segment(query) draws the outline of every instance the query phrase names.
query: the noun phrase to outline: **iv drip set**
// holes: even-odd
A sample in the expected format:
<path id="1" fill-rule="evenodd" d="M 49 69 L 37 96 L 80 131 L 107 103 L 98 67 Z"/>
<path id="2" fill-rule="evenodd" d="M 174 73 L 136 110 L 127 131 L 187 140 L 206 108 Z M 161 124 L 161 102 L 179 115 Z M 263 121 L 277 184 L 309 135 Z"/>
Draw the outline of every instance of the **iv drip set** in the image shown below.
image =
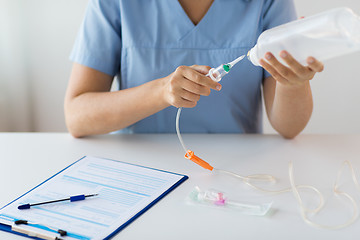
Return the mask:
<path id="1" fill-rule="evenodd" d="M 288 23 L 263 32 L 259 37 L 257 43 L 247 54 L 247 59 L 256 66 L 259 66 L 259 59 L 263 57 L 266 52 L 278 53 L 283 50 L 287 50 L 301 63 L 306 63 L 307 56 L 313 56 L 321 61 L 343 55 L 352 52 L 360 50 L 360 17 L 354 14 L 353 11 L 347 8 L 337 8 L 313 16 Z M 237 178 L 249 186 L 257 190 L 268 193 L 278 194 L 292 191 L 300 207 L 301 218 L 308 224 L 314 227 L 329 229 L 338 229 L 346 227 L 355 222 L 359 216 L 359 210 L 358 205 L 352 196 L 339 190 L 338 183 L 346 166 L 349 168 L 354 185 L 360 192 L 360 185 L 356 177 L 355 171 L 350 162 L 345 161 L 340 169 L 335 183 L 333 189 L 334 194 L 348 199 L 353 204 L 353 215 L 348 221 L 342 224 L 333 226 L 324 225 L 316 223 L 309 219 L 308 215 L 312 215 L 317 213 L 324 208 L 324 199 L 322 193 L 314 187 L 309 185 L 296 185 L 294 181 L 292 163 L 289 164 L 289 171 L 290 187 L 282 190 L 269 190 L 259 187 L 252 183 L 252 180 L 257 180 L 269 182 L 275 182 L 276 180 L 274 176 L 263 174 L 244 176 L 228 171 L 215 168 L 199 157 L 186 147 L 180 133 L 179 121 L 182 108 L 179 108 L 176 116 L 176 131 L 180 142 L 185 152 L 185 158 L 190 160 L 204 168 L 213 172 L 230 175 Z M 190 201 L 200 204 L 233 209 L 247 215 L 265 216 L 271 208 L 272 203 L 256 204 L 242 203 L 226 197 L 223 192 L 211 189 L 205 191 L 196 186 L 189 196 Z M 211 69 L 206 76 L 210 77 L 214 81 L 218 82 L 239 62 L 245 58 L 244 54 L 233 61 Z M 299 193 L 299 189 L 309 189 L 316 193 L 319 199 L 319 205 L 314 209 L 310 209 L 305 206 Z M 278 59 L 284 64 L 281 59 Z"/>

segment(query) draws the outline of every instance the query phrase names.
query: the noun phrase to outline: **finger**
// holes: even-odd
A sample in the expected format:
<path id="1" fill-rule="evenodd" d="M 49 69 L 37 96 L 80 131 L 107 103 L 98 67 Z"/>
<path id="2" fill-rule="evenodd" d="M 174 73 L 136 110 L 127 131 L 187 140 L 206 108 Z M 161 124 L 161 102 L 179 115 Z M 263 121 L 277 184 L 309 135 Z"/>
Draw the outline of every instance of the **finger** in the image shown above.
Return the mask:
<path id="1" fill-rule="evenodd" d="M 210 95 L 211 90 L 210 89 L 209 87 L 206 87 L 202 85 L 196 83 L 187 79 L 184 80 L 182 84 L 182 88 L 187 91 L 191 92 L 195 94 L 207 96 Z"/>
<path id="2" fill-rule="evenodd" d="M 288 81 L 279 74 L 274 67 L 273 67 L 268 63 L 264 60 L 262 59 L 261 58 L 259 62 L 263 68 L 271 74 L 274 79 L 281 83 L 285 85 L 286 84 L 288 84 Z"/>
<path id="3" fill-rule="evenodd" d="M 307 59 L 308 67 L 313 71 L 318 72 L 322 72 L 324 70 L 324 66 L 322 62 L 319 61 L 313 57 L 308 57 Z"/>
<path id="4" fill-rule="evenodd" d="M 174 106 L 178 108 L 180 107 L 184 107 L 189 108 L 194 107 L 197 105 L 197 101 L 189 100 L 185 98 L 194 98 L 195 100 L 198 99 L 190 94 L 186 94 L 184 89 L 182 93 L 181 91 L 180 94 L 176 95 L 170 95 L 169 99 L 169 103 Z"/>
<path id="5" fill-rule="evenodd" d="M 292 79 L 297 78 L 297 77 L 293 71 L 279 62 L 270 52 L 267 52 L 265 55 L 266 60 L 270 63 L 275 70 L 284 78 L 288 80 L 288 79 Z"/>
<path id="6" fill-rule="evenodd" d="M 180 95 L 182 99 L 187 100 L 191 102 L 196 102 L 200 100 L 200 95 L 196 94 L 193 93 L 185 90 L 184 89 L 181 93 L 181 95 Z"/>
<path id="7" fill-rule="evenodd" d="M 204 75 L 206 75 L 209 71 L 211 68 L 210 66 L 200 65 L 193 65 L 189 67 L 195 70 Z"/>
<path id="8" fill-rule="evenodd" d="M 280 53 L 280 57 L 284 60 L 293 72 L 300 78 L 305 78 L 309 77 L 312 73 L 312 70 L 307 67 L 306 67 L 301 64 L 296 60 L 286 51 L 281 51 Z"/>
<path id="9" fill-rule="evenodd" d="M 177 107 L 191 108 L 195 107 L 197 104 L 197 102 L 187 101 L 189 100 L 183 99 L 182 98 L 180 105 Z"/>
<path id="10" fill-rule="evenodd" d="M 183 66 L 179 66 L 181 67 L 178 67 L 176 71 L 177 71 L 183 76 L 189 80 L 194 82 L 200 85 L 205 86 L 218 91 L 221 89 L 221 84 L 218 83 L 212 80 L 208 77 L 207 77 L 203 74 L 189 67 Z"/>

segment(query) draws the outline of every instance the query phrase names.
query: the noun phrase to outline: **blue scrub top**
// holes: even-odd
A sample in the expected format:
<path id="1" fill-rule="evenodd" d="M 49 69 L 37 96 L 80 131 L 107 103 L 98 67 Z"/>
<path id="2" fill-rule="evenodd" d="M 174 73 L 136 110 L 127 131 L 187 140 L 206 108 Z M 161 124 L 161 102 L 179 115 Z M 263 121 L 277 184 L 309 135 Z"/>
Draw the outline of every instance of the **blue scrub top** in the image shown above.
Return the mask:
<path id="1" fill-rule="evenodd" d="M 246 54 L 256 43 L 258 36 L 265 30 L 295 19 L 296 15 L 293 0 L 215 0 L 204 17 L 197 25 L 193 24 L 177 0 L 90 0 L 86 13 L 72 52 L 70 58 L 73 61 L 113 76 L 118 75 L 120 89 L 136 87 L 149 81 L 169 75 L 180 65 L 207 65 L 213 67 L 229 62 L 241 55 Z M 220 92 L 213 91 L 209 96 L 201 98 L 195 108 L 183 110 L 180 124 L 182 133 L 262 133 L 262 112 L 261 89 L 263 79 L 270 75 L 261 68 L 254 66 L 246 59 L 236 65 L 221 81 L 223 87 Z M 132 133 L 175 133 L 175 126 L 176 108 L 171 106 L 130 126 L 122 131 Z"/>

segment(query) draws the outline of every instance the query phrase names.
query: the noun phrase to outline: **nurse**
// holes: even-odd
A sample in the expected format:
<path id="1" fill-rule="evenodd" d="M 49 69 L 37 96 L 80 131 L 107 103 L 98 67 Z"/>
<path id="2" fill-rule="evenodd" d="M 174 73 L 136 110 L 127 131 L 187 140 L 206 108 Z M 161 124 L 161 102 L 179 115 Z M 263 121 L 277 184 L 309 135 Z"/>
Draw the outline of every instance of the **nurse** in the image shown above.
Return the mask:
<path id="1" fill-rule="evenodd" d="M 120 131 L 126 133 L 174 133 L 176 111 L 178 107 L 185 107 L 181 119 L 181 132 L 186 133 L 262 133 L 262 86 L 266 111 L 271 124 L 284 138 L 293 138 L 303 130 L 310 118 L 313 106 L 311 89 L 309 82 L 316 73 L 323 71 L 323 64 L 312 57 L 308 57 L 307 66 L 302 66 L 284 49 L 278 57 L 268 52 L 261 61 L 263 68 L 253 66 L 247 59 L 239 63 L 218 84 L 205 75 L 209 69 L 230 61 L 245 53 L 255 45 L 258 37 L 265 30 L 296 19 L 294 3 L 290 0 L 198 0 L 90 0 L 70 58 L 74 63 L 65 98 L 65 115 L 67 126 L 71 134 L 76 137 Z M 110 92 L 111 86 L 114 79 L 119 82 L 119 90 Z M 283 58 L 289 67 L 285 66 L 278 62 L 279 57 Z"/>

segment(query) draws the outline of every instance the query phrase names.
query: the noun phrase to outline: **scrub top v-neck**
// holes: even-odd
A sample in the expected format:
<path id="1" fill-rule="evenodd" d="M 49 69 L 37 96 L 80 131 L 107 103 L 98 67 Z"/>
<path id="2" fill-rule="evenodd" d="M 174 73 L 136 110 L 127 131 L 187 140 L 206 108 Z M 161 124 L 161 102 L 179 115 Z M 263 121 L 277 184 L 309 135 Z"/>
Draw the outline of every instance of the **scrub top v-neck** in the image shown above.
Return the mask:
<path id="1" fill-rule="evenodd" d="M 113 76 L 118 75 L 120 90 L 135 87 L 170 74 L 180 65 L 207 65 L 213 67 L 229 62 L 241 55 L 246 54 L 249 49 L 254 46 L 259 35 L 265 30 L 295 19 L 294 3 L 290 0 L 215 0 L 198 24 L 193 23 L 177 0 L 90 0 L 83 23 L 81 27 L 70 58 L 73 61 Z M 243 60 L 234 67 L 229 74 L 221 80 L 222 90 L 218 92 L 214 91 L 209 96 L 201 98 L 195 108 L 184 109 L 181 118 L 181 132 L 188 133 L 262 133 L 262 113 L 261 86 L 264 78 L 270 75 L 261 68 L 253 66 L 249 61 Z M 176 108 L 171 106 L 130 126 L 122 131 L 132 133 L 175 133 L 175 124 Z"/>

